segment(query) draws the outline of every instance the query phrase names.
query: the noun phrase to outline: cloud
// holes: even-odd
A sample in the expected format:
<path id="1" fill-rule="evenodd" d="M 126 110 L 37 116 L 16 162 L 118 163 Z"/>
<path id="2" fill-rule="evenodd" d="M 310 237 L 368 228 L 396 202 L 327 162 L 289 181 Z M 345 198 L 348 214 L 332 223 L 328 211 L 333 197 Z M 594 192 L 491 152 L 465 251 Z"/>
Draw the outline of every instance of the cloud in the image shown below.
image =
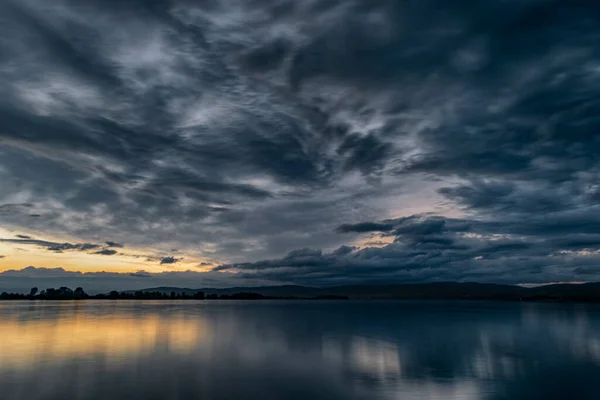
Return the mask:
<path id="1" fill-rule="evenodd" d="M 30 236 L 18 234 L 14 236 L 17 238 L 24 239 L 32 239 L 32 237 Z"/>
<path id="2" fill-rule="evenodd" d="M 108 256 L 116 255 L 119 252 L 114 248 L 124 248 L 123 244 L 110 241 L 106 241 L 104 245 L 92 243 L 60 243 L 42 240 L 33 239 L 22 235 L 16 235 L 18 239 L 6 239 L 0 238 L 0 242 L 36 246 L 55 253 L 72 252 L 85 252 L 89 254 L 94 254 Z M 155 262 L 162 264 L 176 264 L 184 258 L 176 258 L 172 256 L 161 257 L 144 255 L 124 254 L 123 255 L 136 258 L 143 257 L 148 261 Z"/>
<path id="3" fill-rule="evenodd" d="M 597 133 L 600 124 L 598 27 L 589 21 L 598 8 L 590 2 L 564 5 L 560 2 L 425 2 L 308 0 L 304 2 L 228 1 L 217 4 L 179 0 L 151 7 L 136 1 L 126 14 L 115 2 L 90 1 L 83 9 L 63 0 L 51 5 L 40 0 L 5 1 L 1 8 L 6 21 L 1 26 L 3 58 L 0 62 L 0 119 L 4 128 L 0 134 L 0 214 L 5 227 L 43 237 L 67 237 L 70 243 L 24 242 L 54 251 L 101 251 L 116 244 L 155 249 L 157 254 L 171 254 L 174 247 L 189 260 L 225 260 L 225 265 L 256 265 L 261 261 L 319 264 L 320 269 L 299 277 L 303 282 L 332 280 L 328 265 L 364 257 L 372 267 L 352 276 L 355 267 L 339 268 L 339 280 L 347 272 L 354 281 L 382 278 L 375 262 L 428 266 L 430 274 L 393 272 L 388 279 L 474 278 L 502 282 L 511 273 L 529 279 L 521 270 L 546 271 L 534 279 L 577 278 L 598 248 L 593 237 L 600 230 Z M 394 239 L 391 244 L 334 255 L 331 250 L 364 238 L 371 241 Z M 476 252 L 492 240 L 507 240 L 504 249 Z M 296 254 L 293 249 L 324 249 L 322 254 Z M 111 238 L 114 242 L 95 245 L 99 238 Z M 532 263 L 517 262 L 519 253 Z"/>
<path id="4" fill-rule="evenodd" d="M 131 273 L 128 275 L 132 277 L 143 278 L 151 278 L 152 276 L 152 275 L 144 271 L 137 271 L 139 272 Z"/>
<path id="5" fill-rule="evenodd" d="M 0 238 L 0 242 L 8 243 L 12 243 L 24 245 L 32 245 L 44 248 L 49 251 L 57 252 L 72 251 L 86 251 L 96 249 L 102 246 L 98 244 L 88 243 L 79 243 L 75 244 L 69 243 L 59 243 L 41 240 L 20 238 L 18 239 L 4 239 Z"/>
<path id="6" fill-rule="evenodd" d="M 166 256 L 168 257 L 164 257 L 160 258 L 160 263 L 161 265 L 166 264 L 174 264 L 182 260 L 182 258 L 176 258 L 172 256 Z"/>
<path id="7" fill-rule="evenodd" d="M 96 254 L 105 255 L 109 256 L 117 254 L 117 251 L 112 249 L 103 249 L 93 253 Z"/>
<path id="8" fill-rule="evenodd" d="M 183 259 L 184 258 L 178 258 L 174 256 L 155 256 L 139 255 L 135 255 L 133 256 L 138 258 L 141 257 L 145 258 L 146 261 L 151 262 L 157 262 L 162 265 L 176 264 L 177 263 Z"/>
<path id="9" fill-rule="evenodd" d="M 577 274 L 586 282 L 600 279 L 600 270 L 595 267 L 600 260 L 600 243 L 596 233 L 583 233 L 575 237 L 564 237 L 561 230 L 553 231 L 542 227 L 538 229 L 539 221 L 515 216 L 514 219 L 504 216 L 502 221 L 443 217 L 426 214 L 418 214 L 395 219 L 342 225 L 336 230 L 347 235 L 377 232 L 382 237 L 393 236 L 393 243 L 379 243 L 378 247 L 357 247 L 343 246 L 330 252 L 314 249 L 301 249 L 292 251 L 282 258 L 265 260 L 251 263 L 227 264 L 216 267 L 215 271 L 237 271 L 244 277 L 258 277 L 283 283 L 292 282 L 306 284 L 327 285 L 370 283 L 462 281 L 511 283 L 509 284 L 570 281 Z M 551 217 L 545 216 L 546 225 L 551 226 L 555 224 Z"/>
<path id="10" fill-rule="evenodd" d="M 344 224 L 335 229 L 339 233 L 360 232 L 358 233 L 373 232 L 387 232 L 392 230 L 394 226 L 392 223 L 388 223 L 384 222 L 383 223 L 369 222 L 362 222 L 364 223 L 350 224 Z"/>
<path id="11" fill-rule="evenodd" d="M 10 214 L 22 212 L 22 211 L 33 207 L 33 204 L 27 203 L 9 203 L 5 204 L 0 204 L 0 213 L 10 215 Z"/>
<path id="12" fill-rule="evenodd" d="M 47 247 L 48 250 L 58 252 L 75 250 L 78 251 L 85 251 L 95 249 L 101 246 L 97 244 L 87 243 L 74 244 L 68 243 L 62 243 L 60 244 L 53 244 Z"/>

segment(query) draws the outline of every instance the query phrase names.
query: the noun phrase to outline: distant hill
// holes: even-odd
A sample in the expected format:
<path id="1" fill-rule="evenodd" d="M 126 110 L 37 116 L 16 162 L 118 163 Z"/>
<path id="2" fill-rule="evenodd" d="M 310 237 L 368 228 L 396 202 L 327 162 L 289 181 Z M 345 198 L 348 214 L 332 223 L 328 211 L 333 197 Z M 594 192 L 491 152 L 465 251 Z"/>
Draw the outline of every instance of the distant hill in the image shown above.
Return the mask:
<path id="1" fill-rule="evenodd" d="M 448 282 L 444 283 L 378 285 L 351 285 L 320 288 L 290 285 L 276 286 L 218 288 L 200 288 L 196 289 L 186 288 L 164 287 L 148 288 L 140 291 L 183 294 L 192 295 L 200 290 L 207 295 L 230 296 L 239 293 L 254 293 L 273 298 L 298 298 L 302 299 L 332 297 L 347 297 L 351 299 L 407 299 L 488 300 L 560 301 L 600 301 L 600 283 L 576 284 L 554 284 L 531 288 L 511 285 L 506 285 L 475 283 L 459 283 Z"/>
<path id="2" fill-rule="evenodd" d="M 243 287 L 219 288 L 202 288 L 196 289 L 172 287 L 157 287 L 138 290 L 125 291 L 131 293 L 138 291 L 147 292 L 154 292 L 184 294 L 192 295 L 202 290 L 206 295 L 215 294 L 219 296 L 224 295 L 232 295 L 238 293 L 246 292 L 257 293 L 267 297 L 287 297 L 310 298 L 319 296 L 323 293 L 329 293 L 322 288 L 316 288 L 291 285 L 284 285 L 280 286 Z"/>

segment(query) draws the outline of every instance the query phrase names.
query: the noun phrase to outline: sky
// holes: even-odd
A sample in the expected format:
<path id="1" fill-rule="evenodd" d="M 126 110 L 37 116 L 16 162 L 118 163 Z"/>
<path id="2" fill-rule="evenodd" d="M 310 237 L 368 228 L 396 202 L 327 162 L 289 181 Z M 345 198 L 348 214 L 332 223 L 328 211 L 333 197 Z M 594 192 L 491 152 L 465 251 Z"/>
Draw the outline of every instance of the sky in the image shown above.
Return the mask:
<path id="1" fill-rule="evenodd" d="M 600 7 L 592 1 L 508 0 L 196 0 L 3 0 L 0 9 L 0 290 L 25 290 L 30 287 L 83 286 L 91 292 L 161 286 L 210 287 L 293 284 L 316 286 L 449 281 L 527 284 L 600 281 L 600 46 Z"/>

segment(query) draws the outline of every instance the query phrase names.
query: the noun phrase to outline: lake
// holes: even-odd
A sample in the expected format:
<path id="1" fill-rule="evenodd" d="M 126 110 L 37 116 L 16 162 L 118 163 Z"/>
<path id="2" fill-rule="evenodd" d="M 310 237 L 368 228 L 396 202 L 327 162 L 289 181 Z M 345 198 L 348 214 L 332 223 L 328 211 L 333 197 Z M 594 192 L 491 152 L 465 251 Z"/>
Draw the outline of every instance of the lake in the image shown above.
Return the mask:
<path id="1" fill-rule="evenodd" d="M 344 301 L 220 301 L 156 301 L 0 302 L 0 399 L 5 400 L 51 400 L 78 399 L 95 400 L 142 399 L 146 400 L 297 399 L 372 399 L 467 400 L 598 399 L 600 395 L 600 305 L 474 302 Z"/>

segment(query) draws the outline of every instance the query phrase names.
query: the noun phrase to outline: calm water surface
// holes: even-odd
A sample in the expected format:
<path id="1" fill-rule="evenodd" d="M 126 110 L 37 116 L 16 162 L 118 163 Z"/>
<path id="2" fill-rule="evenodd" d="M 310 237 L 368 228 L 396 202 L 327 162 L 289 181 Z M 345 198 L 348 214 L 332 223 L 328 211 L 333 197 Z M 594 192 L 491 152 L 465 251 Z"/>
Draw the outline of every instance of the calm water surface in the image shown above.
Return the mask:
<path id="1" fill-rule="evenodd" d="M 164 400 L 269 399 L 445 399 L 511 399 L 600 399 L 600 306 L 467 302 L 383 302 L 187 301 L 181 302 L 83 301 L 79 302 L 0 302 L 0 396 L 3 400 L 124 399 Z"/>

